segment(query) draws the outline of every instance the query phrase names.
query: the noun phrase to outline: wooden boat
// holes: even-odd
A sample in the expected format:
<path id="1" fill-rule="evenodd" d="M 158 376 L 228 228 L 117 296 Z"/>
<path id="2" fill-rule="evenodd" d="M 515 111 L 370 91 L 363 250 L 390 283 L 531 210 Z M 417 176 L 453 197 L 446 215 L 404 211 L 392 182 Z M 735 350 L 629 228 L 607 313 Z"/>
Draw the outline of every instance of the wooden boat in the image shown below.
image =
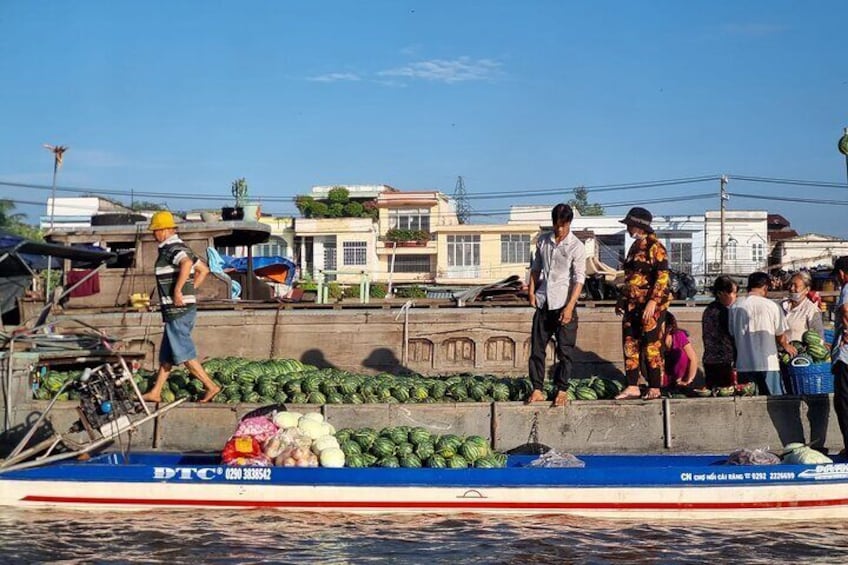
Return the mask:
<path id="1" fill-rule="evenodd" d="M 661 520 L 848 519 L 848 462 L 820 465 L 794 465 L 746 466 L 726 465 L 726 457 L 706 455 L 594 455 L 582 457 L 585 468 L 544 468 L 528 466 L 533 456 L 511 456 L 505 469 L 434 469 L 233 467 L 221 465 L 217 455 L 148 453 L 131 454 L 107 453 L 82 461 L 67 461 L 0 474 L 0 504 L 9 506 L 104 510 L 192 509 L 275 509 L 298 512 L 305 511 L 371 513 L 475 513 L 566 514 L 606 519 Z"/>

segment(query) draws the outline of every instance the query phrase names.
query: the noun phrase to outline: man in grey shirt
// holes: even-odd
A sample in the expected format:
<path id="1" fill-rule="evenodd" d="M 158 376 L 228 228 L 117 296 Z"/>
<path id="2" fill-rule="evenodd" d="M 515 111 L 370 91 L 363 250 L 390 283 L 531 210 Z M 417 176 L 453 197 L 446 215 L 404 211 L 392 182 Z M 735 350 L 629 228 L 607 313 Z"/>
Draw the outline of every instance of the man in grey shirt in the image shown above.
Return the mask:
<path id="1" fill-rule="evenodd" d="M 529 302 L 535 309 L 532 326 L 529 373 L 533 389 L 527 403 L 546 400 L 543 390 L 545 371 L 546 348 L 551 338 L 555 339 L 557 363 L 554 372 L 553 381 L 557 392 L 554 401 L 554 406 L 564 406 L 567 401 L 566 389 L 572 373 L 572 355 L 576 340 L 578 321 L 575 308 L 585 280 L 586 255 L 584 246 L 570 230 L 574 212 L 569 205 L 560 203 L 552 209 L 553 232 L 543 234 L 539 236 L 531 268 L 529 287 Z"/>

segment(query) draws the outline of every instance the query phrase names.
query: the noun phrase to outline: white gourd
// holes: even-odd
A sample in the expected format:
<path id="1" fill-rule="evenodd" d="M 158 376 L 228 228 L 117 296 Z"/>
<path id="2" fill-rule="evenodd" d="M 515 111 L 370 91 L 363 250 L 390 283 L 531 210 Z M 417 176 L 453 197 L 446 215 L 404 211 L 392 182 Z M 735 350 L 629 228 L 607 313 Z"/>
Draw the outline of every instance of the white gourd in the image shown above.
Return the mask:
<path id="1" fill-rule="evenodd" d="M 302 414 L 295 412 L 278 412 L 274 418 L 274 422 L 279 428 L 284 429 L 296 427 Z"/>
<path id="2" fill-rule="evenodd" d="M 337 468 L 344 467 L 345 461 L 344 453 L 339 448 L 331 447 L 321 451 L 319 458 L 322 467 Z"/>
<path id="3" fill-rule="evenodd" d="M 323 423 L 324 419 L 322 414 L 316 412 L 312 412 L 303 415 L 302 418 L 305 419 L 317 422 L 318 423 Z"/>
<path id="4" fill-rule="evenodd" d="M 328 436 L 323 436 L 315 440 L 312 445 L 312 450 L 315 454 L 319 454 L 325 449 L 333 447 L 338 448 L 340 447 L 338 442 L 336 438 L 332 436 L 326 435 Z"/>
<path id="5" fill-rule="evenodd" d="M 298 429 L 313 440 L 317 439 L 326 435 L 326 432 L 321 422 L 317 422 L 309 419 L 301 418 L 301 419 L 298 425 Z"/>

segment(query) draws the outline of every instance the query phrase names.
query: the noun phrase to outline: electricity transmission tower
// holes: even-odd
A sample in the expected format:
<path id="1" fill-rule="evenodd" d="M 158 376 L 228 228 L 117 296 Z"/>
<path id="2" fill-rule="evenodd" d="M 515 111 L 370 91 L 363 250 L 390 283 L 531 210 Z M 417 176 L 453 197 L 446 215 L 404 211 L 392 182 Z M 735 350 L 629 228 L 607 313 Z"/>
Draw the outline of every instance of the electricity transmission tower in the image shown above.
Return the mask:
<path id="1" fill-rule="evenodd" d="M 469 221 L 471 213 L 471 207 L 468 201 L 468 197 L 462 176 L 458 176 L 453 197 L 456 203 L 456 211 L 458 220 L 460 224 L 465 224 Z"/>

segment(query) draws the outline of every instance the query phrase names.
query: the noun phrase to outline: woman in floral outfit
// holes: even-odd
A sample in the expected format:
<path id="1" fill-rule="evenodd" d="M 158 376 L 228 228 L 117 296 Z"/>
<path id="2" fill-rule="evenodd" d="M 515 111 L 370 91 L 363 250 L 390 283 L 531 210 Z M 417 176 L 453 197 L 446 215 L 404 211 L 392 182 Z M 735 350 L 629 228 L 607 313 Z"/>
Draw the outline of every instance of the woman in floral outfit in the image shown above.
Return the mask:
<path id="1" fill-rule="evenodd" d="M 658 240 L 651 225 L 653 215 L 644 208 L 636 207 L 631 209 L 623 220 L 629 234 L 635 241 L 630 247 L 624 266 L 625 280 L 615 313 L 622 316 L 622 334 L 626 377 L 628 385 L 616 398 L 621 399 L 640 398 L 639 379 L 643 375 L 649 387 L 644 399 L 659 399 L 664 363 L 662 352 L 662 337 L 665 315 L 671 300 L 669 288 L 669 269 L 666 249 Z"/>

